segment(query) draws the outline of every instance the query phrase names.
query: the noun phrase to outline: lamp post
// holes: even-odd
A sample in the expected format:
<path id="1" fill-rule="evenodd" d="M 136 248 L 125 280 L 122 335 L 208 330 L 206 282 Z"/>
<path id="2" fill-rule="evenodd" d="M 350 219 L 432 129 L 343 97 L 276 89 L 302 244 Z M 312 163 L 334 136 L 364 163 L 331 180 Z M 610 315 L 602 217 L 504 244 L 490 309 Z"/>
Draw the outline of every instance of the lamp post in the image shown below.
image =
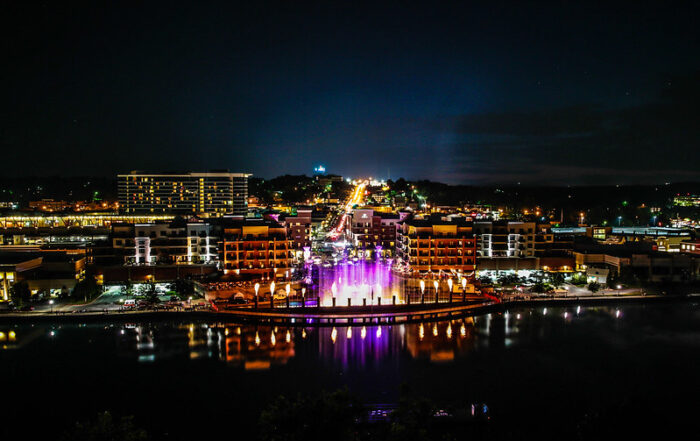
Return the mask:
<path id="1" fill-rule="evenodd" d="M 258 307 L 258 293 L 260 286 L 260 284 L 259 283 L 255 283 L 254 288 L 255 293 L 254 302 L 255 309 L 259 308 Z"/>
<path id="2" fill-rule="evenodd" d="M 305 296 L 306 288 L 304 287 L 303 286 L 301 290 L 302 294 L 302 307 L 306 306 L 305 305 Z"/>
<path id="3" fill-rule="evenodd" d="M 435 303 L 437 304 L 439 299 L 438 298 L 439 287 L 439 283 L 436 279 L 433 283 L 435 290 Z"/>
<path id="4" fill-rule="evenodd" d="M 274 308 L 274 297 L 275 287 L 275 283 L 273 280 L 270 285 L 270 291 L 271 297 L 270 304 L 271 308 Z"/>
<path id="5" fill-rule="evenodd" d="M 462 297 L 462 301 L 465 302 L 466 302 L 466 289 L 467 281 L 466 277 L 463 277 L 461 281 L 462 288 L 463 290 Z"/>
<path id="6" fill-rule="evenodd" d="M 452 301 L 452 296 L 453 282 L 451 278 L 450 277 L 447 281 L 448 288 L 449 292 L 449 298 L 448 300 L 450 304 Z"/>
<path id="7" fill-rule="evenodd" d="M 425 301 L 424 294 L 425 286 L 425 282 L 424 280 L 420 280 L 421 299 L 421 304 L 424 304 L 424 299 Z"/>
<path id="8" fill-rule="evenodd" d="M 285 288 L 286 294 L 286 306 L 288 309 L 290 305 L 288 304 L 290 303 L 289 298 L 291 288 L 289 283 L 287 283 Z"/>

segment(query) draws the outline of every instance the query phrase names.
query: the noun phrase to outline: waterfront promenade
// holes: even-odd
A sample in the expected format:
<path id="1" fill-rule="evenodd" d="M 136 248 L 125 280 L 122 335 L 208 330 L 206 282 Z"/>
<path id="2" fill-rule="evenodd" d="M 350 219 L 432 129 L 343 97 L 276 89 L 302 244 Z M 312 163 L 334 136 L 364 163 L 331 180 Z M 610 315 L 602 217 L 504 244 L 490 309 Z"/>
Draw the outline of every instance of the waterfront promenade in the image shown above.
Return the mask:
<path id="1" fill-rule="evenodd" d="M 212 309 L 186 310 L 136 310 L 73 312 L 13 312 L 0 314 L 0 323 L 33 322 L 67 322 L 108 321 L 123 322 L 147 320 L 175 319 L 179 320 L 196 319 L 214 320 L 281 321 L 303 324 L 321 324 L 339 321 L 350 323 L 379 322 L 390 322 L 428 320 L 449 316 L 478 315 L 493 312 L 504 312 L 510 309 L 522 307 L 581 305 L 588 306 L 636 303 L 646 303 L 689 302 L 700 301 L 700 294 L 687 295 L 638 295 L 534 298 L 498 302 L 489 298 L 479 301 L 432 303 L 404 305 L 382 305 L 346 307 L 296 307 L 254 308 L 245 306 L 216 311 Z"/>

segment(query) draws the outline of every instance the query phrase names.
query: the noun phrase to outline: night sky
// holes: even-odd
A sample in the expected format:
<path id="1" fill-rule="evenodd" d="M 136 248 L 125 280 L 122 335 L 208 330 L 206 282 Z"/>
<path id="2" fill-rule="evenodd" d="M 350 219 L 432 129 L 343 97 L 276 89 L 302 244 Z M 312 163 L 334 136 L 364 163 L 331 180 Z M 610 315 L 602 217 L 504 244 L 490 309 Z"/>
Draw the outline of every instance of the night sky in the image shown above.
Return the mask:
<path id="1" fill-rule="evenodd" d="M 313 166 L 324 163 L 329 172 L 350 176 L 423 178 L 451 183 L 596 184 L 651 183 L 700 180 L 700 60 L 698 2 L 519 2 L 510 3 L 481 2 L 482 6 L 409 6 L 398 3 L 343 6 L 331 1 L 311 6 L 301 2 L 222 4 L 139 1 L 77 3 L 4 1 L 0 14 L 4 63 L 0 69 L 0 145 L 4 154 L 3 174 L 11 176 L 66 175 L 110 175 L 131 170 L 187 170 L 230 169 L 268 178 L 282 174 L 311 174 Z"/>

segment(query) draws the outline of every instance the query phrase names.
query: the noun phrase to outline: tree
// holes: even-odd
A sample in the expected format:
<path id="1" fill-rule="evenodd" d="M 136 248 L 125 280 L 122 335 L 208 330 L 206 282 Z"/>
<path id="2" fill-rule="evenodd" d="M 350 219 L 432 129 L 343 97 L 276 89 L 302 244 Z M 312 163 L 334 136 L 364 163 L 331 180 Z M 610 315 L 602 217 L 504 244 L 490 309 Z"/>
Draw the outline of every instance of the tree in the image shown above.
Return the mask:
<path id="1" fill-rule="evenodd" d="M 537 293 L 545 293 L 548 289 L 547 285 L 542 282 L 536 282 L 532 287 L 531 291 Z"/>
<path id="2" fill-rule="evenodd" d="M 396 410 L 392 412 L 391 416 L 390 439 L 395 440 L 427 440 L 430 423 L 434 414 L 434 405 L 426 399 L 422 397 L 415 397 L 411 392 L 410 388 L 407 384 L 403 384 L 401 388 L 399 401 Z"/>
<path id="3" fill-rule="evenodd" d="M 575 274 L 572 276 L 571 283 L 574 285 L 578 286 L 582 286 L 586 284 L 587 279 L 585 275 L 586 274 Z"/>
<path id="4" fill-rule="evenodd" d="M 149 281 L 146 285 L 146 298 L 149 302 L 154 303 L 158 303 L 159 299 L 157 294 L 156 285 L 154 281 Z"/>
<path id="5" fill-rule="evenodd" d="M 101 294 L 101 290 L 95 278 L 94 273 L 91 269 L 87 269 L 83 279 L 74 286 L 72 293 L 72 297 L 79 300 L 83 300 L 86 302 L 92 300 Z"/>
<path id="6" fill-rule="evenodd" d="M 65 441 L 145 441 L 149 439 L 146 431 L 137 427 L 134 423 L 133 416 L 121 418 L 113 418 L 111 414 L 107 411 L 98 414 L 95 420 L 84 422 L 78 422 L 73 429 L 64 434 L 62 438 Z"/>
<path id="7" fill-rule="evenodd" d="M 170 284 L 170 289 L 178 294 L 182 298 L 190 296 L 194 291 L 194 287 L 191 281 L 184 279 L 177 279 Z"/>
<path id="8" fill-rule="evenodd" d="M 340 441 L 353 439 L 353 435 L 356 421 L 362 415 L 362 409 L 358 402 L 350 395 L 347 389 L 343 389 L 330 393 L 322 392 L 320 396 L 314 397 L 299 396 L 294 400 L 290 400 L 284 396 L 280 396 L 265 409 L 261 413 L 259 420 L 262 440 L 271 441 L 302 441 L 320 439 L 331 439 Z"/>
<path id="9" fill-rule="evenodd" d="M 588 290 L 594 293 L 598 292 L 602 286 L 597 282 L 594 281 L 588 284 Z"/>
<path id="10" fill-rule="evenodd" d="M 124 283 L 125 293 L 128 297 L 129 296 L 133 295 L 134 291 L 134 287 L 132 282 L 129 280 L 128 280 Z"/>
<path id="11" fill-rule="evenodd" d="M 21 281 L 12 285 L 10 289 L 10 296 L 15 305 L 15 306 L 19 307 L 30 300 L 31 296 L 31 292 L 26 281 Z"/>
<path id="12" fill-rule="evenodd" d="M 565 278 L 563 274 L 556 272 L 558 273 L 551 273 L 549 279 L 550 279 L 550 283 L 555 287 L 561 287 L 565 282 Z"/>
<path id="13" fill-rule="evenodd" d="M 484 285 L 488 285 L 493 283 L 493 281 L 490 277 L 486 276 L 483 276 L 478 279 L 480 283 Z"/>

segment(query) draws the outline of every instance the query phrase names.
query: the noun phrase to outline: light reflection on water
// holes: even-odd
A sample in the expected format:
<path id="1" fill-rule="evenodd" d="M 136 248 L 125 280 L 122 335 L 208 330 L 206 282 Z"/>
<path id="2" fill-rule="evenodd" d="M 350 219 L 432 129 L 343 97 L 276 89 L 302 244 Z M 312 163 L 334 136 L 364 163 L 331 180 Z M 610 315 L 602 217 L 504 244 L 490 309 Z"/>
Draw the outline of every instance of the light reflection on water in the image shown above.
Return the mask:
<path id="1" fill-rule="evenodd" d="M 445 320 L 394 324 L 358 323 L 351 325 L 344 323 L 321 326 L 309 326 L 194 322 L 177 324 L 165 322 L 95 325 L 65 325 L 24 328 L 17 326 L 1 330 L 0 339 L 12 337 L 12 345 L 6 344 L 3 349 L 20 348 L 42 338 L 58 344 L 67 344 L 63 339 L 90 337 L 96 329 L 102 329 L 113 337 L 118 355 L 146 363 L 178 358 L 218 360 L 229 365 L 251 370 L 268 369 L 276 365 L 284 365 L 302 349 L 306 358 L 317 359 L 327 364 L 347 368 L 361 368 L 380 362 L 393 362 L 402 357 L 439 363 L 447 363 L 466 356 L 474 351 L 512 347 L 519 344 L 521 340 L 546 337 L 550 329 L 565 327 L 583 321 L 590 312 L 603 315 L 613 322 L 623 322 L 625 315 L 621 308 L 584 308 L 573 306 L 569 308 L 533 308 Z"/>

